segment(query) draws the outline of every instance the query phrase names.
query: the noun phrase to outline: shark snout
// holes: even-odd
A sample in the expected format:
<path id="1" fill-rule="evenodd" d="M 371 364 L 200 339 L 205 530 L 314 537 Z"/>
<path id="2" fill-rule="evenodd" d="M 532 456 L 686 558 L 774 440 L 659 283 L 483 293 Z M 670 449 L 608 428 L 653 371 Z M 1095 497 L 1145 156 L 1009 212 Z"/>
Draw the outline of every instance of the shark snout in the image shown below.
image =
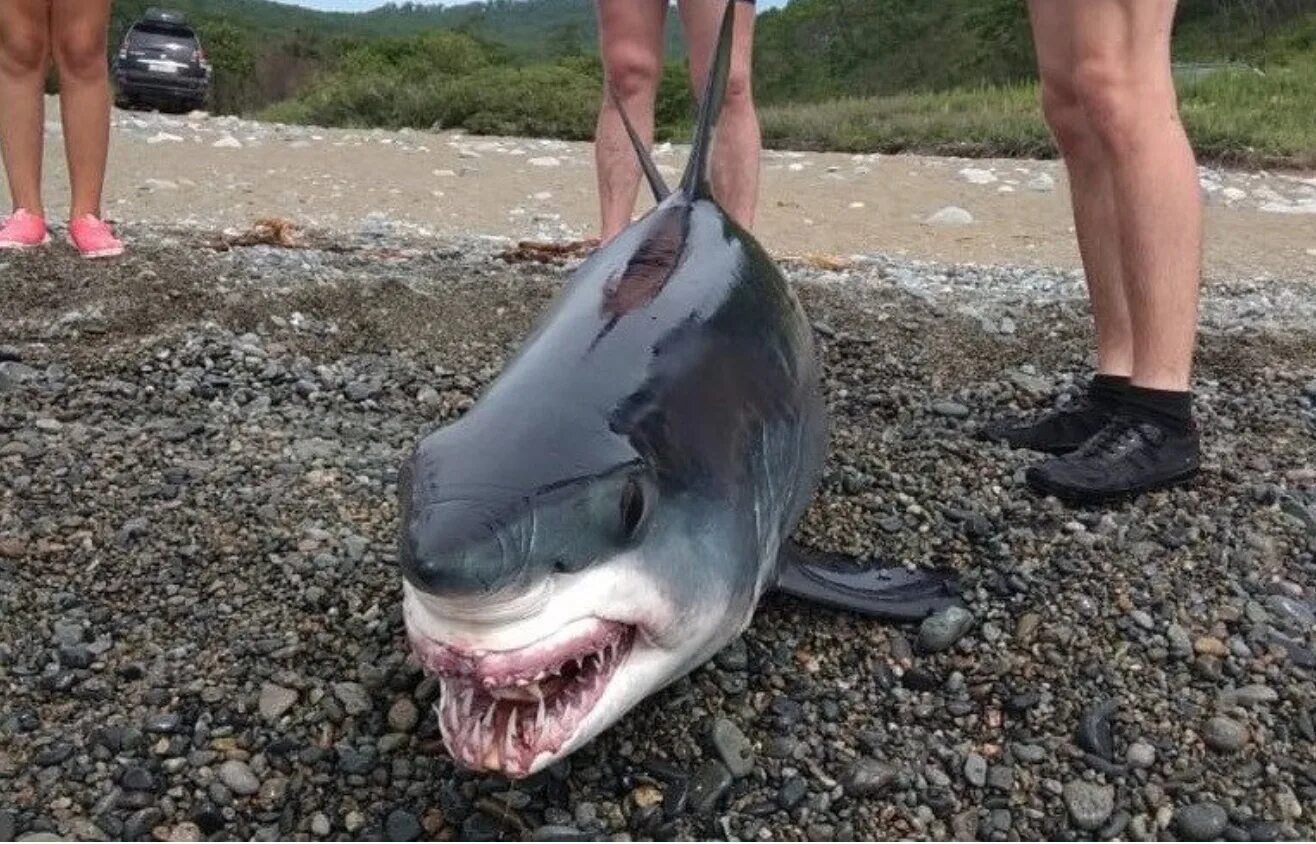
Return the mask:
<path id="1" fill-rule="evenodd" d="M 505 527 L 509 522 L 498 506 L 484 500 L 461 498 L 429 503 L 408 514 L 404 523 L 401 560 L 404 576 L 419 590 L 446 598 L 472 598 L 491 595 L 529 585 L 532 579 L 524 549 Z"/>

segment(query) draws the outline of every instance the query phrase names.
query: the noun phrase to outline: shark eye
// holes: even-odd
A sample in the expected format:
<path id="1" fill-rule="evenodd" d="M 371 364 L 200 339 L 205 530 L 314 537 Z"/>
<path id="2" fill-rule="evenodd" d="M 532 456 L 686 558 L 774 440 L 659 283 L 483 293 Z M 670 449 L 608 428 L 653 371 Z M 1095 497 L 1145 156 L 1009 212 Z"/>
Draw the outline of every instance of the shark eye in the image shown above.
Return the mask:
<path id="1" fill-rule="evenodd" d="M 646 514 L 646 504 L 644 488 L 640 481 L 635 478 L 629 478 L 623 490 L 620 501 L 620 513 L 622 532 L 625 539 L 629 541 L 635 538 L 643 524 Z"/>

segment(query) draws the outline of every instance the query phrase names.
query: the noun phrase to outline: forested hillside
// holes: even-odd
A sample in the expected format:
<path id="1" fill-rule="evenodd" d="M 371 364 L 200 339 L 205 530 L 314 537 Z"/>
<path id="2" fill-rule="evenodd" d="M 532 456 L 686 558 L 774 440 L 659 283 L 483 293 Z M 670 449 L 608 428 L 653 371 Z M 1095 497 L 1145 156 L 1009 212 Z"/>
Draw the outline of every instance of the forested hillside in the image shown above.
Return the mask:
<path id="1" fill-rule="evenodd" d="M 494 0 L 457 6 L 390 5 L 362 14 L 324 13 L 266 0 L 171 0 L 194 20 L 216 67 L 215 111 L 263 114 L 273 119 L 347 126 L 463 127 L 478 132 L 541 134 L 569 138 L 589 138 L 601 88 L 593 0 Z M 760 14 L 756 40 L 755 85 L 770 137 L 775 143 L 860 149 L 943 148 L 1038 152 L 1049 144 L 1034 107 L 1034 61 L 1023 0 L 792 0 L 787 6 Z M 1175 56 L 1182 61 L 1243 61 L 1256 70 L 1229 74 L 1184 94 L 1210 144 L 1265 160 L 1289 160 L 1295 150 L 1316 147 L 1300 124 L 1316 95 L 1316 0 L 1183 0 L 1176 27 Z M 660 136 L 682 130 L 691 108 L 675 14 L 669 24 L 668 63 L 659 104 Z M 114 6 L 114 38 L 145 9 L 151 0 L 117 0 Z M 894 98 L 879 104 L 863 104 L 864 97 Z"/>

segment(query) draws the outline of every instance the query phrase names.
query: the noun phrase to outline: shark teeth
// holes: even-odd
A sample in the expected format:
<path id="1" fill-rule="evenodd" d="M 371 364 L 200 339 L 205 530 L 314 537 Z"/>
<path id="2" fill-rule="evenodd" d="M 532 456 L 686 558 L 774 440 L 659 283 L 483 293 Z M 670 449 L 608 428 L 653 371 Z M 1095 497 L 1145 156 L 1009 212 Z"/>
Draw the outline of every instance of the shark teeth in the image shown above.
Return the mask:
<path id="1" fill-rule="evenodd" d="M 627 628 L 622 636 L 595 637 L 589 650 L 570 652 L 555 663 L 510 676 L 500 672 L 480 673 L 478 663 L 470 673 L 440 674 L 442 701 L 437 708 L 443 740 L 456 760 L 470 769 L 499 771 L 510 777 L 522 777 L 550 762 L 575 734 L 592 711 L 633 645 L 635 628 Z"/>

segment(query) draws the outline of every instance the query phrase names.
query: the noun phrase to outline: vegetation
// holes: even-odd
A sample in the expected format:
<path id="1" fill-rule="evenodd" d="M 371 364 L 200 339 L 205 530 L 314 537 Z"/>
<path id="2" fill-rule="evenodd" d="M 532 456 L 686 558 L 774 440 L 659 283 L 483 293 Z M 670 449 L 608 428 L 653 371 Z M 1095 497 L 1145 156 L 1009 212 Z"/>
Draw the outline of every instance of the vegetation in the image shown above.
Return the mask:
<path id="1" fill-rule="evenodd" d="M 462 127 L 472 132 L 539 135 L 578 139 L 591 137 L 602 85 L 591 0 L 492 0 L 460 6 L 392 5 L 359 15 L 323 13 L 263 0 L 170 0 L 195 21 L 216 69 L 215 109 L 285 121 L 356 127 Z M 1052 148 L 1037 107 L 1034 61 L 1023 0 L 793 0 L 786 7 L 762 13 L 757 26 L 755 86 L 768 144 L 862 151 L 932 150 L 965 154 L 1046 155 Z M 1240 62 L 1240 68 L 1183 78 L 1184 117 L 1199 151 L 1212 158 L 1251 163 L 1313 165 L 1316 155 L 1310 115 L 1316 112 L 1316 15 L 1309 0 L 1182 0 L 1174 50 L 1181 62 Z M 693 110 L 679 38 L 673 24 L 658 109 L 659 138 L 684 137 Z M 150 3 L 160 0 L 118 0 L 114 5 L 115 38 Z"/>
<path id="2" fill-rule="evenodd" d="M 1174 44 L 1178 61 L 1208 63 L 1199 74 L 1189 65 L 1178 80 L 1183 118 L 1196 150 L 1208 160 L 1248 165 L 1316 168 L 1316 135 L 1311 116 L 1316 113 L 1316 13 L 1294 14 L 1280 4 L 1221 3 L 1219 12 L 1209 15 L 1206 2 L 1186 3 Z M 1028 73 L 1019 80 L 927 91 L 767 105 L 761 113 L 766 144 L 780 147 L 892 152 L 916 150 L 964 155 L 1049 156 L 1055 151 L 1039 111 L 1037 85 Z"/>

